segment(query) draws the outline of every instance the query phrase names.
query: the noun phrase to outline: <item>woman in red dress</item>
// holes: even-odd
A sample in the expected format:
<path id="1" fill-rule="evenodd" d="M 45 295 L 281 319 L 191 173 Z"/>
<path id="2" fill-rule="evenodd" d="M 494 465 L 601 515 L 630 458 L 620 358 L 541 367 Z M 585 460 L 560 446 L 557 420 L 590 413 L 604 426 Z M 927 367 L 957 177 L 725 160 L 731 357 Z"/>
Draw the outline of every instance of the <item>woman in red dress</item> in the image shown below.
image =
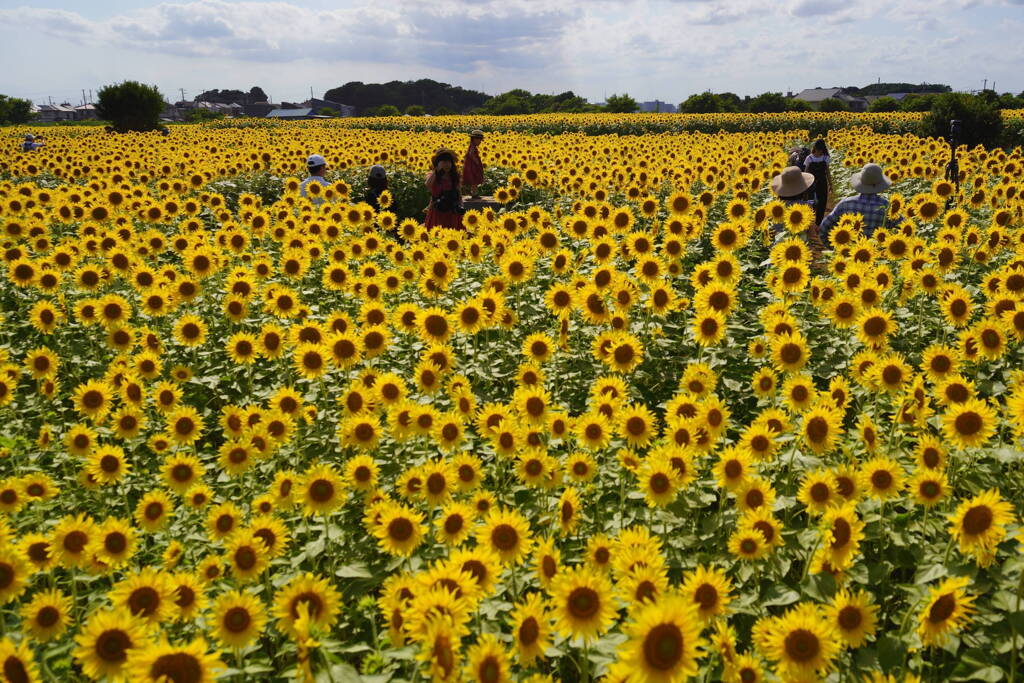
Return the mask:
<path id="1" fill-rule="evenodd" d="M 462 228 L 462 207 L 460 177 L 455 167 L 455 153 L 445 147 L 436 151 L 432 159 L 432 171 L 426 176 L 426 186 L 431 194 L 431 201 L 426 216 L 425 225 L 428 229 L 433 227 Z"/>
<path id="2" fill-rule="evenodd" d="M 484 138 L 483 132 L 479 130 L 473 130 L 470 134 L 470 144 L 463 161 L 463 176 L 462 181 L 464 185 L 468 187 L 472 199 L 478 199 L 480 196 L 478 190 L 484 179 L 483 174 L 483 166 L 478 147 Z"/>

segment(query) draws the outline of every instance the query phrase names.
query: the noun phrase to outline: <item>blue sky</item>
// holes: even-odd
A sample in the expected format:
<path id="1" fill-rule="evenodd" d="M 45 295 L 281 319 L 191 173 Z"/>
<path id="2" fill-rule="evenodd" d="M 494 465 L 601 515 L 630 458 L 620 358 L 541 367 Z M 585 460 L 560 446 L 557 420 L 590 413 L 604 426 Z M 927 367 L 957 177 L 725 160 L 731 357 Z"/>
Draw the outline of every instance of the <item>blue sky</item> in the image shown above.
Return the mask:
<path id="1" fill-rule="evenodd" d="M 351 80 L 370 82 L 427 77 L 494 94 L 517 86 L 539 92 L 574 91 L 596 102 L 612 92 L 626 92 L 643 101 L 658 98 L 672 103 L 706 89 L 751 94 L 883 81 L 946 82 L 959 89 L 979 89 L 986 78 L 1001 91 L 1024 92 L 1024 47 L 1024 0 L 857 0 L 624 0 L 393 0 L 371 3 L 319 0 L 94 1 L 38 0 L 27 6 L 12 0 L 0 0 L 0 93 L 33 99 L 80 102 L 81 92 L 127 78 L 156 84 L 168 98 L 179 99 L 181 87 L 189 98 L 205 89 L 262 87 L 275 100 L 300 100 Z"/>

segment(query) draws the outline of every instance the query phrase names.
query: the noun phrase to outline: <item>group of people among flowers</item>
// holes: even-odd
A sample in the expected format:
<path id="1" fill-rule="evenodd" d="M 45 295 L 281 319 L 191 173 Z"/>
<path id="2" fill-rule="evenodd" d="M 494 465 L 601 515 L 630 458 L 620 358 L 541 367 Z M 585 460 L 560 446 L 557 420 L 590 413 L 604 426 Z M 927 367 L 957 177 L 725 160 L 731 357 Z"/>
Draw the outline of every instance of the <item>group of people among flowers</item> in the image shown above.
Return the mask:
<path id="1" fill-rule="evenodd" d="M 806 205 L 814 210 L 814 222 L 803 235 L 813 248 L 820 251 L 827 245 L 830 232 L 845 214 L 858 214 L 862 216 L 862 230 L 867 237 L 887 223 L 889 202 L 881 193 L 892 185 L 878 164 L 869 163 L 851 177 L 850 184 L 857 194 L 840 200 L 826 216 L 832 186 L 829 151 L 824 140 L 818 139 L 811 148 L 796 149 L 791 152 L 788 166 L 772 179 L 770 186 L 773 193 L 786 205 Z M 483 182 L 483 164 L 478 150 L 485 136 L 481 130 L 472 130 L 460 173 L 455 151 L 444 147 L 437 149 L 431 158 L 431 169 L 424 180 L 431 199 L 425 211 L 425 227 L 461 228 L 464 213 L 463 190 L 468 190 L 470 199 L 480 199 L 479 187 Z M 376 209 L 380 208 L 378 198 L 388 187 L 387 173 L 381 165 L 373 165 L 368 173 L 366 201 Z M 312 154 L 307 161 L 309 176 L 300 184 L 300 193 L 306 197 L 309 183 L 325 184 L 326 159 L 318 154 Z M 781 239 L 785 233 L 783 226 L 776 225 L 775 239 Z M 322 199 L 314 197 L 313 202 L 320 203 Z"/>
<path id="2" fill-rule="evenodd" d="M 831 160 L 825 141 L 820 139 L 813 144 L 812 149 L 793 150 L 789 158 L 789 165 L 771 180 L 771 191 L 786 205 L 802 204 L 812 207 L 816 216 L 814 222 L 806 231 L 806 238 L 812 246 L 820 250 L 827 245 L 831 231 L 844 215 L 859 214 L 863 217 L 862 232 L 868 237 L 888 222 L 889 200 L 881 194 L 892 185 L 878 164 L 868 163 L 858 172 L 851 176 L 850 183 L 857 195 L 841 199 L 826 216 L 828 200 L 832 187 L 829 165 Z M 782 226 L 776 226 L 776 238 L 781 238 L 785 232 Z"/>

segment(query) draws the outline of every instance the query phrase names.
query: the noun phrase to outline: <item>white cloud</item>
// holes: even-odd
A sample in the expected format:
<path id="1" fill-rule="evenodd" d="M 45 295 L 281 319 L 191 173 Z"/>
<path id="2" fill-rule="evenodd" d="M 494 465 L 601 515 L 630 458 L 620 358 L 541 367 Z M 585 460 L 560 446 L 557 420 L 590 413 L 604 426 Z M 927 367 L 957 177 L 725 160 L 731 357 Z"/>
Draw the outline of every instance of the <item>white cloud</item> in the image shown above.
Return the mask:
<path id="1" fill-rule="evenodd" d="M 248 87 L 255 83 L 282 99 L 293 99 L 312 82 L 324 90 L 350 80 L 375 81 L 429 77 L 493 93 L 517 87 L 546 92 L 572 89 L 596 101 L 606 92 L 629 92 L 639 98 L 676 100 L 707 88 L 747 93 L 886 80 L 935 81 L 973 87 L 979 62 L 985 64 L 986 76 L 1017 92 L 1024 88 L 1018 66 L 1019 0 L 859 0 L 784 0 L 770 4 L 760 0 L 559 0 L 395 0 L 365 4 L 344 0 L 312 10 L 293 0 L 192 1 L 174 0 L 102 17 L 77 13 L 69 0 L 67 10 L 26 7 L 0 10 L 0 57 L 6 65 L 31 61 L 31 70 L 6 69 L 0 76 L 0 91 L 35 93 L 43 86 L 77 89 L 129 77 L 161 84 L 169 92 L 183 85 L 195 92 L 210 87 Z"/>

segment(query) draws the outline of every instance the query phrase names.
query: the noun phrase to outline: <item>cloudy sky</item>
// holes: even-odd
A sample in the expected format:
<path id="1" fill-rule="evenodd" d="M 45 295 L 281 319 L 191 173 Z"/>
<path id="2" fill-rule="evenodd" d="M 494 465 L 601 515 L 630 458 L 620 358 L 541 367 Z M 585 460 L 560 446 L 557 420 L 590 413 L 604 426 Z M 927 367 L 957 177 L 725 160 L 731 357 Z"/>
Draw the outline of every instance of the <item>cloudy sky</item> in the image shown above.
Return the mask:
<path id="1" fill-rule="evenodd" d="M 573 91 L 597 102 L 607 94 L 626 92 L 641 100 L 661 99 L 673 103 L 707 89 L 749 94 L 886 81 L 948 83 L 959 89 L 979 89 L 986 78 L 1001 91 L 1024 92 L 1024 0 L 556 0 L 393 0 L 362 3 L 348 0 L 222 0 L 154 2 L 150 0 L 38 0 L 21 7 L 18 0 L 0 0 L 0 92 L 30 99 L 81 102 L 81 91 L 128 78 L 156 84 L 168 99 L 179 99 L 181 87 L 189 99 L 205 89 L 262 87 L 276 101 L 297 101 L 352 80 L 368 82 L 430 78 L 494 94 L 516 87 L 538 92 Z"/>

